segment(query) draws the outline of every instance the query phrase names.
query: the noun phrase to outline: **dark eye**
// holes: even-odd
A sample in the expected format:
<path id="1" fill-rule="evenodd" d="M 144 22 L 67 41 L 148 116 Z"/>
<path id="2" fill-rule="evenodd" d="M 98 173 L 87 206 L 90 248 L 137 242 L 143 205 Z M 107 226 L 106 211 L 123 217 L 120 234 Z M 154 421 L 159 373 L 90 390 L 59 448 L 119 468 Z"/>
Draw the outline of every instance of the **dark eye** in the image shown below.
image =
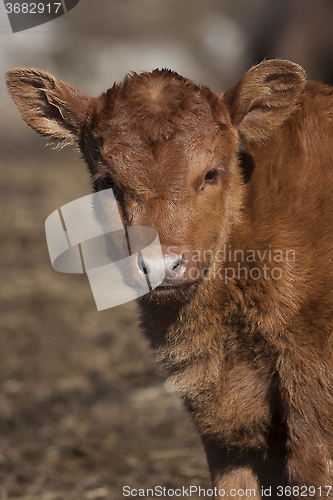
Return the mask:
<path id="1" fill-rule="evenodd" d="M 218 175 L 218 171 L 217 169 L 213 169 L 209 171 L 208 171 L 205 176 L 205 182 L 210 182 L 216 179 Z"/>
<path id="2" fill-rule="evenodd" d="M 202 190 L 206 189 L 205 188 L 208 184 L 212 184 L 217 180 L 219 172 L 217 168 L 216 168 L 207 172 L 204 178 L 204 181 L 200 189 Z"/>
<path id="3" fill-rule="evenodd" d="M 108 188 L 114 188 L 114 183 L 112 178 L 110 177 L 112 176 L 107 175 L 102 179 L 103 187 Z"/>

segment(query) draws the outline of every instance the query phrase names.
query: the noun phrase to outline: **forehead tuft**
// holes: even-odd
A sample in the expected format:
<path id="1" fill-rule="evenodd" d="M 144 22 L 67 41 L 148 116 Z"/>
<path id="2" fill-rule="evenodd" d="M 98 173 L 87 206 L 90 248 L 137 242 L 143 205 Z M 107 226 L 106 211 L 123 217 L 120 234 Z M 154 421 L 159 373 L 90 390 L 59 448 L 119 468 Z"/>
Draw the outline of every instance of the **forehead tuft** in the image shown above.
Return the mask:
<path id="1" fill-rule="evenodd" d="M 210 102 L 212 93 L 209 89 L 195 85 L 191 80 L 185 78 L 170 70 L 154 70 L 154 72 L 128 75 L 121 84 L 116 84 L 103 95 L 104 109 L 102 118 L 112 128 L 120 131 L 131 130 L 139 134 L 144 141 L 155 142 L 161 139 L 168 139 L 185 126 L 190 129 L 206 123 L 214 124 Z"/>

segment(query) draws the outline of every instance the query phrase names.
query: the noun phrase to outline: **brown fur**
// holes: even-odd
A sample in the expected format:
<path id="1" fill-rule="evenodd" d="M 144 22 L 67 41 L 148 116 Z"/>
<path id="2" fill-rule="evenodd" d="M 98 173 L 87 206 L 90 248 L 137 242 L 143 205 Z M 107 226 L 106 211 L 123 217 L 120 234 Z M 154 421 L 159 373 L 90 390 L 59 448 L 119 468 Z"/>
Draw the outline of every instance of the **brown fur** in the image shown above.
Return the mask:
<path id="1" fill-rule="evenodd" d="M 236 85 L 224 94 L 216 94 L 168 70 L 131 75 L 98 98 L 91 98 L 40 70 L 16 69 L 8 71 L 8 88 L 24 119 L 40 133 L 65 142 L 79 144 L 90 169 L 95 189 L 103 189 L 105 179 L 113 185 L 124 224 L 152 226 L 158 231 L 164 255 L 181 254 L 182 275 L 140 299 L 143 328 L 193 416 L 205 445 L 215 488 L 255 488 L 259 499 L 262 489 L 281 485 L 323 487 L 331 484 L 331 461 L 333 457 L 333 381 L 332 358 L 333 284 L 333 167 L 333 108 L 332 89 L 319 83 L 306 83 L 302 68 L 287 61 L 274 60 L 264 62 L 250 69 Z"/>

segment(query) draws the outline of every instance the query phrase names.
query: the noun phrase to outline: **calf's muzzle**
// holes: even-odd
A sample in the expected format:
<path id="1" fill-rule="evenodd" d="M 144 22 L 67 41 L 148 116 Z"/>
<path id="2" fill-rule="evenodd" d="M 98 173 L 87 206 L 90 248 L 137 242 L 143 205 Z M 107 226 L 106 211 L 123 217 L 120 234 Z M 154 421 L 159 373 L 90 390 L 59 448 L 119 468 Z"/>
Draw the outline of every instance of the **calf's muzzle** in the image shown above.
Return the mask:
<path id="1" fill-rule="evenodd" d="M 177 286 L 184 282 L 184 276 L 186 269 L 187 261 L 185 258 L 184 252 L 180 251 L 176 253 L 166 253 L 162 246 L 162 257 L 160 252 L 150 253 L 150 255 L 143 258 L 141 254 L 138 255 L 137 264 L 140 272 L 148 276 L 151 275 L 157 275 L 164 271 L 165 277 L 160 286 L 168 287 Z"/>

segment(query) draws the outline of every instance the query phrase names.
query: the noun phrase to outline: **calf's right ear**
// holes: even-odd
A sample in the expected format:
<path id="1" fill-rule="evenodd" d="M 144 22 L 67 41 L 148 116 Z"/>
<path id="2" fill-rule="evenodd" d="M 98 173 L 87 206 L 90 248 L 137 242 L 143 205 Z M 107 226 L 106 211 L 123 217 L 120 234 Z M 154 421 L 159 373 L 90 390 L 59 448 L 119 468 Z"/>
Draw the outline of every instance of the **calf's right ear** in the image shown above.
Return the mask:
<path id="1" fill-rule="evenodd" d="M 275 59 L 264 61 L 248 70 L 238 83 L 227 91 L 224 95 L 224 100 L 229 108 L 232 123 L 238 130 L 241 136 L 248 142 L 259 142 L 267 139 L 271 132 L 282 124 L 292 113 L 303 89 L 306 81 L 305 73 L 302 67 L 294 63 L 284 60 Z"/>
<path id="2" fill-rule="evenodd" d="M 42 70 L 27 68 L 14 68 L 6 72 L 8 90 L 18 109 L 24 121 L 34 129 L 41 134 L 62 142 L 64 145 L 78 143 L 81 127 L 85 119 L 91 102 L 93 98 L 84 94 L 73 87 L 57 79 L 51 74 Z"/>

